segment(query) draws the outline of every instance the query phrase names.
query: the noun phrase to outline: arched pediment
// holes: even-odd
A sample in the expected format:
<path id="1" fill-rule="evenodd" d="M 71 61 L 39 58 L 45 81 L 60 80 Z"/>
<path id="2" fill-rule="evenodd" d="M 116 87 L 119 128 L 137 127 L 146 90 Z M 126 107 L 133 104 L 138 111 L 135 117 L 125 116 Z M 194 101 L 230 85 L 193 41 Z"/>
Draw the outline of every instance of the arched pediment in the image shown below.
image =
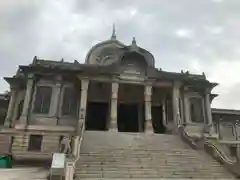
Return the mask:
<path id="1" fill-rule="evenodd" d="M 143 56 L 143 58 L 147 64 L 147 66 L 152 67 L 156 66 L 155 65 L 155 60 L 153 55 L 148 51 L 140 47 L 136 46 L 133 47 L 132 45 L 128 46 L 127 46 L 123 48 L 122 48 L 124 53 L 121 55 L 124 56 L 126 54 L 132 53 L 139 54 L 139 58 L 141 56 L 142 58 Z"/>
<path id="2" fill-rule="evenodd" d="M 126 74 L 130 76 L 130 75 L 141 76 L 145 76 L 148 65 L 148 64 L 144 56 L 137 52 L 128 52 L 123 54 L 119 62 L 119 68 L 120 74 Z"/>
<path id="3" fill-rule="evenodd" d="M 121 53 L 121 48 L 124 48 L 125 46 L 124 44 L 116 40 L 107 40 L 109 41 L 105 41 L 94 46 L 93 46 L 87 54 L 85 61 L 86 64 L 105 65 L 109 65 L 114 63 L 118 61 L 118 58 Z"/>
<path id="4" fill-rule="evenodd" d="M 154 59 L 153 55 L 148 51 L 142 48 L 137 46 L 135 39 L 132 43 L 132 45 L 128 46 L 125 45 L 119 41 L 113 38 L 112 39 L 99 43 L 92 47 L 87 54 L 85 61 L 86 64 L 88 64 L 106 66 L 114 64 L 118 64 L 125 58 L 126 60 L 126 56 L 136 56 L 133 58 L 138 59 L 136 58 L 142 59 L 137 62 L 139 63 L 143 58 L 146 63 L 146 66 L 150 67 L 154 67 L 155 60 Z M 131 58 L 127 58 L 133 60 L 132 57 Z"/>

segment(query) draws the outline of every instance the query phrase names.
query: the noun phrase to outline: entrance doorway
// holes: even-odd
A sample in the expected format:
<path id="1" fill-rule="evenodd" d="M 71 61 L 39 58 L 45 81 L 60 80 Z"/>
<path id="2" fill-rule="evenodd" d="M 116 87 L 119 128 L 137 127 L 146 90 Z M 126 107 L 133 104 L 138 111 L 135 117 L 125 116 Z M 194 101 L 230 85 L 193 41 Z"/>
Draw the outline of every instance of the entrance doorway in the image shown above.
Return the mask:
<path id="1" fill-rule="evenodd" d="M 86 130 L 101 131 L 105 131 L 107 130 L 107 126 L 108 108 L 108 103 L 100 102 L 88 102 L 87 108 L 86 121 Z"/>
<path id="2" fill-rule="evenodd" d="M 159 134 L 164 134 L 166 131 L 165 127 L 163 123 L 163 119 L 162 116 L 163 118 L 162 110 L 162 106 L 152 106 L 151 110 L 152 112 L 152 121 L 154 133 Z"/>
<path id="3" fill-rule="evenodd" d="M 138 112 L 138 104 L 119 104 L 118 107 L 117 123 L 118 127 L 118 131 L 121 132 L 139 132 Z"/>

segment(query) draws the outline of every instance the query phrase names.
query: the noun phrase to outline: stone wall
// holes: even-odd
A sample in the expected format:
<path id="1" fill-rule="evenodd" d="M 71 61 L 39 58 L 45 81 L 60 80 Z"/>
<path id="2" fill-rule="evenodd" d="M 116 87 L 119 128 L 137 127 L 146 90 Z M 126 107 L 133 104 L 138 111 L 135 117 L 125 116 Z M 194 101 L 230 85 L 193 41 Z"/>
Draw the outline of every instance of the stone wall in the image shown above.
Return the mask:
<path id="1" fill-rule="evenodd" d="M 52 154 L 59 151 L 59 145 L 61 136 L 62 137 L 71 135 L 74 131 L 73 129 L 69 130 L 71 129 L 62 128 L 62 130 L 58 129 L 58 130 L 55 129 L 50 127 L 49 130 L 45 130 L 45 131 L 42 130 L 36 126 L 35 128 L 26 132 L 22 132 L 19 130 L 17 134 L 13 135 L 13 142 L 11 151 L 15 159 L 19 160 L 24 159 L 41 159 L 41 160 L 45 159 L 47 160 L 52 158 Z M 33 135 L 41 135 L 42 137 L 41 149 L 38 151 L 33 151 L 29 150 L 29 146 L 30 136 Z"/>

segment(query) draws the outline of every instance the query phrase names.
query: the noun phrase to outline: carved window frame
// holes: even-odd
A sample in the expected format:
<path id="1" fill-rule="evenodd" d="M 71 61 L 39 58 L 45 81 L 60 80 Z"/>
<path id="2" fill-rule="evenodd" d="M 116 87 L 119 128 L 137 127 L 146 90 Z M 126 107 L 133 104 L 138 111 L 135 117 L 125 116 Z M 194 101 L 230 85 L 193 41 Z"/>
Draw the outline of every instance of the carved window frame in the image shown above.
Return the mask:
<path id="1" fill-rule="evenodd" d="M 69 85 L 64 85 L 62 89 L 62 91 L 60 103 L 61 103 L 60 108 L 60 116 L 63 117 L 76 117 L 78 116 L 79 104 L 80 98 L 77 94 L 77 91 L 75 90 L 73 85 L 67 84 Z M 76 105 L 74 114 L 71 114 L 71 111 L 70 113 L 66 113 L 66 114 L 63 112 L 64 100 L 65 93 L 67 89 L 69 89 L 75 91 L 76 91 L 75 94 L 75 101 L 76 99 L 75 105 Z M 72 101 L 71 104 L 73 103 Z"/>
<path id="2" fill-rule="evenodd" d="M 188 123 L 195 124 L 199 124 L 206 123 L 206 114 L 204 97 L 203 96 L 202 97 L 200 93 L 196 92 L 190 92 L 192 93 L 188 93 L 185 95 L 187 99 L 188 105 L 187 103 L 187 107 L 184 108 L 188 108 L 188 119 L 186 119 Z M 193 98 L 200 99 L 201 103 L 202 113 L 203 121 L 198 122 L 194 121 L 192 121 L 191 114 L 191 104 L 190 100 Z"/>
<path id="3" fill-rule="evenodd" d="M 53 89 L 55 85 L 53 82 L 54 81 L 50 81 L 45 79 L 41 79 L 34 87 L 34 89 L 31 105 L 31 115 L 33 115 L 37 117 L 48 117 L 52 114 L 51 113 L 53 107 L 51 106 L 53 101 L 53 99 L 54 89 Z M 51 88 L 52 90 L 51 96 L 50 99 L 50 105 L 49 112 L 47 114 L 39 113 L 35 112 L 34 109 L 36 97 L 37 89 L 38 87 L 42 87 L 42 86 Z"/>

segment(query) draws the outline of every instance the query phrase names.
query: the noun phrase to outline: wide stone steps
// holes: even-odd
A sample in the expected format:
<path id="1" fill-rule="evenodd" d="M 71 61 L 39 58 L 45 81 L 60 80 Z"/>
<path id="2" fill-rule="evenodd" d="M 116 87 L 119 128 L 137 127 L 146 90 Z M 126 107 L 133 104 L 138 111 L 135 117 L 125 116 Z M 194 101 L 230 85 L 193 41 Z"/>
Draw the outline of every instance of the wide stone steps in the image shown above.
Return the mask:
<path id="1" fill-rule="evenodd" d="M 204 179 L 229 179 L 234 178 L 230 173 L 225 170 L 225 168 L 202 151 L 197 151 L 192 149 L 181 140 L 178 136 L 170 135 L 154 135 L 135 133 L 102 132 L 96 132 L 85 131 L 81 149 L 80 159 L 76 165 L 76 174 L 78 179 L 88 179 L 86 180 L 95 179 L 115 179 L 113 180 L 122 179 L 149 179 L 172 178 L 180 178 L 185 179 L 189 178 Z"/>

